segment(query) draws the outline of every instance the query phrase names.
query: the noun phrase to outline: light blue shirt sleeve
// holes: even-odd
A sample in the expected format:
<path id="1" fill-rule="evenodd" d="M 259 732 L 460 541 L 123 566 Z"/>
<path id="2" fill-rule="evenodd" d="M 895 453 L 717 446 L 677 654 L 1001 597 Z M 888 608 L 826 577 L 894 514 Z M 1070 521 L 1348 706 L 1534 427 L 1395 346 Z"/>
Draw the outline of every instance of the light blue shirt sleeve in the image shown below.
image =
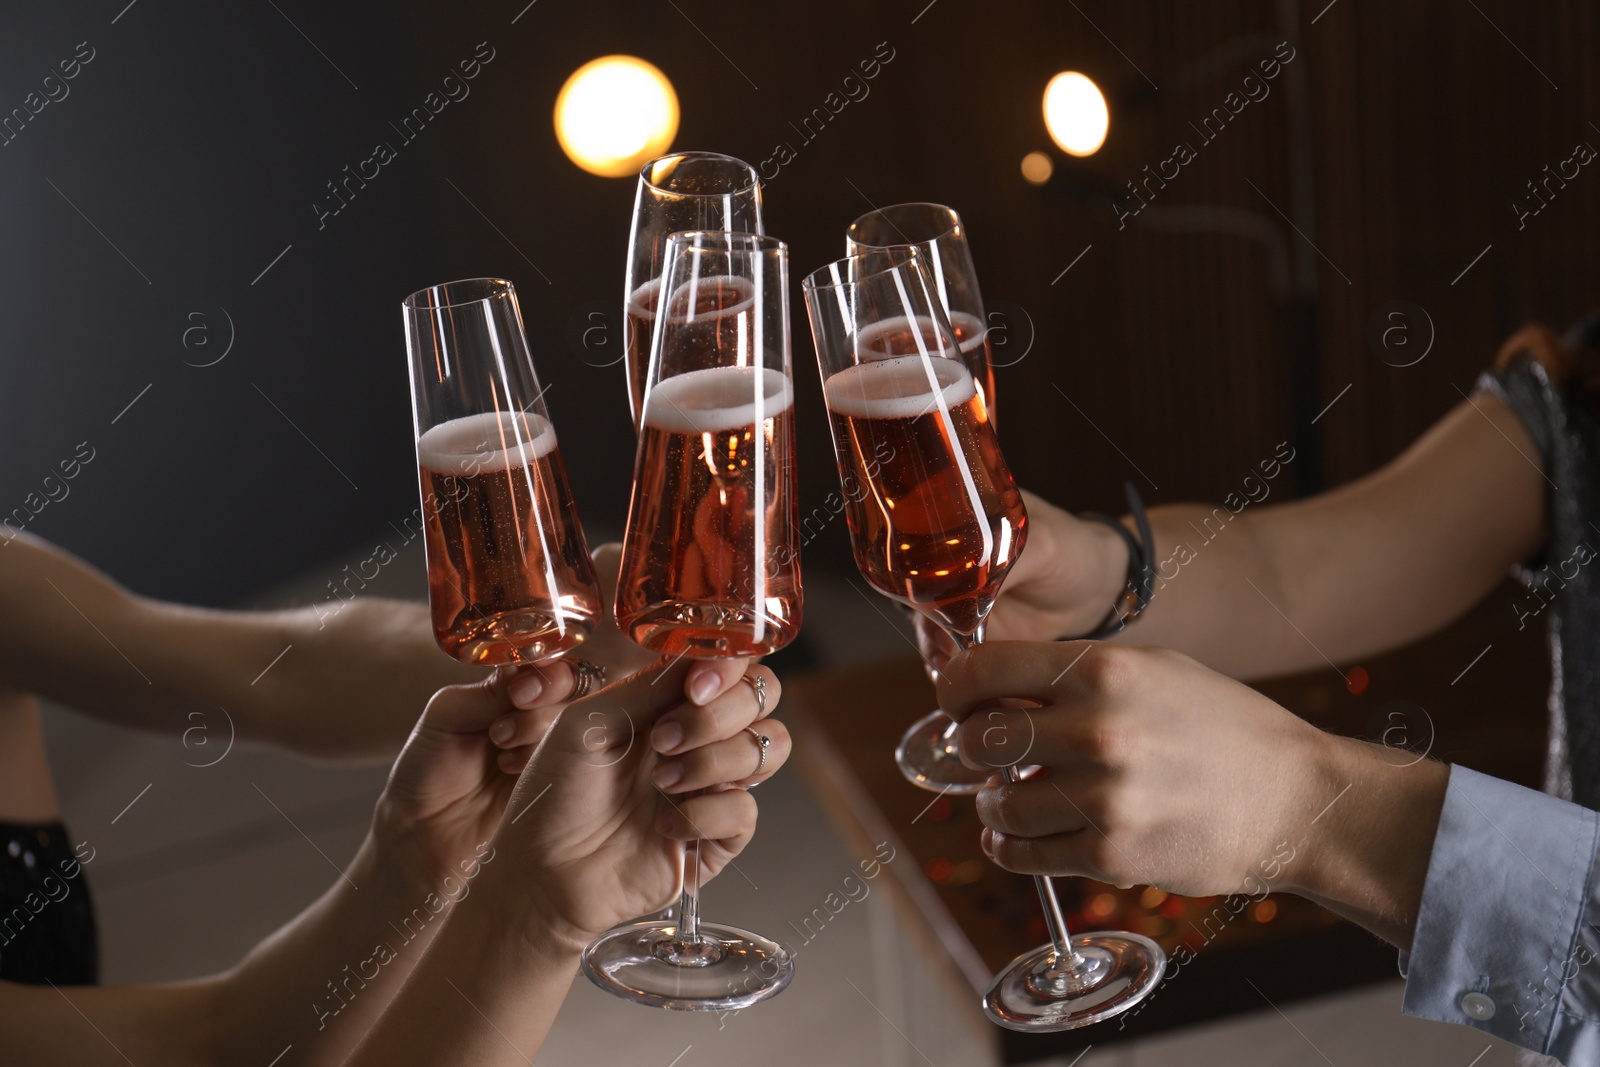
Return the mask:
<path id="1" fill-rule="evenodd" d="M 1571 1064 L 1600 1063 L 1600 882 L 1596 870 L 1600 817 L 1594 811 L 1457 766 L 1452 767 L 1409 957 L 1401 956 L 1407 980 L 1403 1009 L 1409 1015 L 1468 1026 Z"/>

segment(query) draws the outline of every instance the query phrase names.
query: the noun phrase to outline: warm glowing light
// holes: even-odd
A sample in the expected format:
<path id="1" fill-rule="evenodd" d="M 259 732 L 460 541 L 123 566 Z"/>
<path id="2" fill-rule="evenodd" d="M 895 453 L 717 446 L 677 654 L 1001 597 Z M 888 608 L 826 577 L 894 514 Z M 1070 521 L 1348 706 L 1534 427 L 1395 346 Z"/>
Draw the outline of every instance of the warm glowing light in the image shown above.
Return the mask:
<path id="1" fill-rule="evenodd" d="M 565 153 L 577 166 L 593 174 L 610 177 L 632 176 L 648 160 L 667 151 L 677 131 L 679 116 L 678 100 L 669 79 L 654 65 L 632 56 L 610 55 L 586 63 L 571 75 L 558 94 L 553 115 L 557 137 Z"/>
<path id="2" fill-rule="evenodd" d="M 1252 916 L 1255 922 L 1264 924 L 1272 921 L 1276 916 L 1278 909 L 1277 904 L 1269 899 L 1260 902 L 1255 905 L 1252 912 Z"/>
<path id="3" fill-rule="evenodd" d="M 1357 666 L 1350 669 L 1346 676 L 1347 689 L 1354 695 L 1360 695 L 1366 691 L 1370 682 L 1369 672 L 1363 667 Z"/>
<path id="4" fill-rule="evenodd" d="M 1152 910 L 1161 905 L 1167 898 L 1167 893 L 1154 887 L 1148 887 L 1143 890 L 1139 899 L 1141 907 Z"/>
<path id="5" fill-rule="evenodd" d="M 1103 919 L 1112 915 L 1116 910 L 1118 901 L 1115 895 L 1108 892 L 1099 894 L 1091 900 L 1085 910 L 1087 914 Z"/>
<path id="6" fill-rule="evenodd" d="M 1023 157 L 1021 164 L 1021 172 L 1025 180 L 1031 184 L 1038 185 L 1045 185 L 1053 175 L 1054 165 L 1049 155 L 1041 151 L 1032 151 Z"/>
<path id="7" fill-rule="evenodd" d="M 1045 91 L 1043 103 L 1045 122 L 1051 137 L 1064 152 L 1076 156 L 1088 156 L 1098 151 L 1105 141 L 1109 124 L 1109 114 L 1105 99 L 1093 81 L 1081 73 L 1068 71 L 1058 74 L 1051 79 Z"/>

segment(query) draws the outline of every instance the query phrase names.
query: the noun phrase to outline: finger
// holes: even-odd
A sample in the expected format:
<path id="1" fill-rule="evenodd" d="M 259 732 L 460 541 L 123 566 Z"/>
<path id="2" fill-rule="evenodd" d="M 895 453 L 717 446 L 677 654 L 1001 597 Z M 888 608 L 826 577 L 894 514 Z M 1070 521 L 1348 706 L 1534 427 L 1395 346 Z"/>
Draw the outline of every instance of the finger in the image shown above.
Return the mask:
<path id="1" fill-rule="evenodd" d="M 753 838 L 754 829 L 753 824 L 750 831 L 734 837 L 711 840 L 701 840 L 698 852 L 700 863 L 700 885 L 703 887 L 734 861 Z"/>
<path id="2" fill-rule="evenodd" d="M 525 710 L 516 708 L 491 722 L 488 731 L 491 742 L 500 748 L 507 749 L 537 744 L 548 731 L 559 713 L 560 705 Z"/>
<path id="3" fill-rule="evenodd" d="M 941 671 L 937 686 L 940 708 L 958 721 L 1001 698 L 1022 698 L 1049 704 L 1081 695 L 1083 688 L 1075 683 L 1097 678 L 1112 653 L 1096 642 L 987 642 L 954 655 Z"/>
<path id="4" fill-rule="evenodd" d="M 1037 752 L 1045 747 L 1041 735 L 1046 727 L 1053 729 L 1057 727 L 1060 716 L 1051 708 L 1009 708 L 991 707 L 968 714 L 956 731 L 957 750 L 964 764 L 975 769 L 997 771 L 1031 760 L 1039 761 Z"/>
<path id="5" fill-rule="evenodd" d="M 1104 838 L 1090 828 L 1041 838 L 1016 837 L 986 829 L 983 837 L 984 850 L 996 864 L 1015 873 L 1060 876 L 1084 876 L 1111 883 L 1127 880 L 1120 873 L 1114 874 L 1104 869 Z"/>
<path id="6" fill-rule="evenodd" d="M 763 747 L 747 729 L 741 729 L 733 737 L 689 750 L 680 756 L 665 760 L 653 771 L 652 782 L 664 792 L 675 794 L 704 788 L 721 783 L 736 783 L 747 786 L 766 780 L 783 764 L 791 749 L 791 739 L 785 724 L 770 718 L 755 728 L 769 743 Z"/>
<path id="7" fill-rule="evenodd" d="M 646 736 L 662 714 L 682 704 L 682 688 L 690 666 L 689 662 L 660 660 L 637 673 L 567 705 L 561 710 L 543 743 L 555 753 L 588 758 L 612 749 L 621 750 Z"/>
<path id="8" fill-rule="evenodd" d="M 693 704 L 703 706 L 725 694 L 743 677 L 749 664 L 749 660 L 737 659 L 695 660 L 685 684 L 684 694 Z"/>
<path id="9" fill-rule="evenodd" d="M 976 797 L 977 814 L 986 827 L 1009 836 L 1029 838 L 1041 838 L 1078 831 L 1090 826 L 1085 810 L 1086 802 L 1072 796 L 1058 780 L 1051 780 L 1002 784 L 982 790 Z M 1083 793 L 1083 787 L 1074 780 L 1073 792 Z"/>
<path id="10" fill-rule="evenodd" d="M 781 684 L 770 668 L 735 660 L 741 665 L 740 680 L 705 706 L 681 705 L 662 715 L 652 730 L 650 741 L 653 748 L 664 755 L 674 755 L 712 742 L 726 739 L 774 711 L 781 697 Z M 753 679 L 760 678 L 763 698 L 758 698 L 755 685 L 742 681 L 746 673 Z"/>
<path id="11" fill-rule="evenodd" d="M 501 771 L 512 776 L 519 776 L 537 750 L 537 745 L 527 745 L 500 751 L 496 756 L 496 764 Z"/>
<path id="12" fill-rule="evenodd" d="M 472 734 L 485 732 L 495 720 L 512 709 L 506 691 L 513 672 L 503 668 L 498 668 L 486 678 L 478 682 L 448 686 L 437 691 L 425 707 L 418 729 L 449 734 Z"/>
<path id="13" fill-rule="evenodd" d="M 914 613 L 913 622 L 919 649 L 922 655 L 931 680 L 936 684 L 938 676 L 956 650 L 955 646 L 943 629 L 922 613 Z"/>
<path id="14" fill-rule="evenodd" d="M 522 667 L 508 685 L 508 694 L 513 704 L 524 709 L 561 704 L 569 698 L 576 684 L 576 674 L 565 660 L 558 659 L 546 663 Z"/>
<path id="15" fill-rule="evenodd" d="M 606 542 L 592 549 L 591 556 L 596 577 L 600 584 L 605 604 L 614 604 L 620 571 L 622 545 L 617 542 Z"/>
<path id="16" fill-rule="evenodd" d="M 657 821 L 657 830 L 671 839 L 713 841 L 746 839 L 754 833 L 758 809 L 755 799 L 747 791 L 734 789 L 686 798 L 663 798 L 663 810 Z"/>

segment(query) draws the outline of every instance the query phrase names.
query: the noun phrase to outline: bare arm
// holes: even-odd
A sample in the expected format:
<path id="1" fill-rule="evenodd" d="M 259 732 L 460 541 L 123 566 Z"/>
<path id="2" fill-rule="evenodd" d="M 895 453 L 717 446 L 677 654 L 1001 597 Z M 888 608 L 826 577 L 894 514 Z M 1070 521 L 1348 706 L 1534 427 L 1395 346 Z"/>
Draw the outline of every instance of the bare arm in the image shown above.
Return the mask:
<path id="1" fill-rule="evenodd" d="M 306 609 L 270 612 L 230 612 L 180 606 L 136 597 L 75 557 L 23 533 L 0 544 L 0 686 L 25 690 L 123 725 L 182 733 L 190 710 L 226 708 L 243 740 L 274 745 L 321 758 L 367 760 L 393 757 L 415 721 L 416 711 L 439 686 L 481 677 L 484 672 L 455 663 L 436 648 L 424 605 L 372 598 L 344 602 L 337 612 Z"/>
<path id="2" fill-rule="evenodd" d="M 583 945 L 563 930 L 540 922 L 517 887 L 487 884 L 449 915 L 445 928 L 383 1018 L 373 1027 L 345 1067 L 380 1067 L 403 1062 L 482 1067 L 519 1067 L 531 1063 L 549 1032 L 576 975 Z"/>
<path id="3" fill-rule="evenodd" d="M 1349 660 L 1418 640 L 1455 620 L 1503 579 L 1512 565 L 1533 553 L 1544 538 L 1545 482 L 1538 449 L 1517 417 L 1496 396 L 1479 394 L 1455 408 L 1392 463 L 1353 483 L 1309 499 L 1280 504 L 1177 505 L 1151 509 L 1158 567 L 1156 594 L 1148 611 L 1116 640 L 1173 647 L 1235 678 L 1256 678 Z M 1030 496 L 1031 537 L 994 611 L 989 630 L 991 639 L 1052 639 L 1090 632 L 1104 620 L 1124 581 L 1127 551 L 1113 532 Z"/>
<path id="4" fill-rule="evenodd" d="M 380 848 L 370 836 L 339 882 L 298 917 L 258 946 L 234 972 L 201 980 L 153 986 L 55 987 L 0 983 L 0 1036 L 17 1063 L 82 1067 L 121 1067 L 128 1062 L 207 1067 L 220 1063 L 266 1063 L 292 1045 L 278 1067 L 339 1064 L 394 995 L 440 924 L 416 924 L 416 939 L 408 944 L 388 926 L 420 909 L 431 918 L 424 901 L 440 902 L 439 890 L 400 865 L 380 857 Z M 393 959 L 378 967 L 374 964 L 375 945 L 397 944 Z"/>
<path id="5" fill-rule="evenodd" d="M 510 673 L 436 693 L 392 772 L 366 840 L 349 867 L 323 896 L 223 976 L 161 986 L 60 989 L 0 982 L 0 1049 L 38 1067 L 110 1067 L 131 1062 L 206 1067 L 221 1063 L 327 1067 L 349 1063 L 353 1048 L 385 1020 L 377 1063 L 498 1062 L 418 1055 L 422 1046 L 472 1047 L 477 1025 L 434 997 L 448 977 L 482 1005 L 494 1005 L 502 1026 L 534 1051 L 566 991 L 582 945 L 601 928 L 664 905 L 678 876 L 681 841 L 706 832 L 715 843 L 702 854 L 703 878 L 710 879 L 751 838 L 755 804 L 742 789 L 698 793 L 721 781 L 764 781 L 786 761 L 790 745 L 781 721 L 763 723 L 774 743 L 764 760 L 745 732 L 761 711 L 773 711 L 782 693 L 774 675 L 756 666 L 769 694 L 764 708 L 738 680 L 748 669 L 743 660 L 659 667 L 575 703 L 556 742 L 539 747 L 543 762 L 523 778 L 525 820 L 500 823 L 531 752 L 510 760 L 489 738 L 492 725 L 511 719 L 515 744 L 542 733 L 547 706 L 513 702 Z M 662 719 L 679 723 L 684 737 L 670 755 L 687 768 L 669 805 L 651 779 L 664 757 L 622 725 L 637 725 L 645 736 Z M 619 718 L 608 734 L 615 759 L 593 763 L 594 721 L 584 709 Z M 483 986 L 470 972 L 479 965 L 537 1001 L 527 1006 Z M 383 1013 L 425 959 L 434 961 L 398 1012 Z M 702 701 L 685 700 L 684 689 L 701 692 Z M 712 674 L 710 691 L 692 684 Z"/>

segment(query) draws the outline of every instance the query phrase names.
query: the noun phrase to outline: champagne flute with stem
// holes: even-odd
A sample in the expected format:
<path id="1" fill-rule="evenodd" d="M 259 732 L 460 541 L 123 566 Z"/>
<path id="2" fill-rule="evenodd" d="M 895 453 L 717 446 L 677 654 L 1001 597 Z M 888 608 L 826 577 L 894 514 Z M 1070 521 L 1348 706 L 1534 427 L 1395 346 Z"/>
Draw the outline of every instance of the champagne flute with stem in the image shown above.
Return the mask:
<path id="1" fill-rule="evenodd" d="M 786 647 L 799 631 L 802 605 L 794 460 L 786 245 L 758 234 L 700 231 L 674 234 L 667 244 L 616 604 L 617 624 L 635 643 L 666 657 L 754 658 Z M 757 933 L 699 919 L 700 841 L 687 846 L 682 892 L 675 918 L 637 921 L 609 931 L 585 949 L 584 973 L 607 991 L 635 1002 L 677 1010 L 721 1011 L 746 1007 L 782 991 L 793 977 L 793 963 L 783 946 Z M 751 684 L 759 704 L 765 699 L 758 684 Z"/>
<path id="2" fill-rule="evenodd" d="M 708 152 L 680 152 L 661 156 L 646 163 L 640 171 L 631 223 L 625 281 L 624 351 L 631 413 L 636 427 L 640 424 L 657 305 L 668 237 L 675 232 L 715 230 L 763 233 L 760 181 L 754 167 L 734 157 Z"/>
<path id="3" fill-rule="evenodd" d="M 987 614 L 1026 540 L 1027 515 L 972 372 L 962 359 L 921 252 L 914 251 L 890 263 L 880 257 L 836 262 L 811 274 L 803 285 L 817 353 L 856 560 L 863 576 L 878 591 L 929 616 L 964 650 L 982 642 Z M 1069 935 L 1051 880 L 1035 876 L 1051 942 L 1017 958 L 996 977 L 983 999 L 990 1019 L 1010 1029 L 1041 1032 L 1071 1029 L 1112 1017 L 1148 996 L 1163 973 L 1166 957 L 1158 945 L 1141 935 L 1116 931 Z M 907 341 L 895 355 L 885 355 L 873 340 L 885 329 L 902 331 Z M 1008 780 L 1019 780 L 1016 766 L 1004 767 Z"/>

